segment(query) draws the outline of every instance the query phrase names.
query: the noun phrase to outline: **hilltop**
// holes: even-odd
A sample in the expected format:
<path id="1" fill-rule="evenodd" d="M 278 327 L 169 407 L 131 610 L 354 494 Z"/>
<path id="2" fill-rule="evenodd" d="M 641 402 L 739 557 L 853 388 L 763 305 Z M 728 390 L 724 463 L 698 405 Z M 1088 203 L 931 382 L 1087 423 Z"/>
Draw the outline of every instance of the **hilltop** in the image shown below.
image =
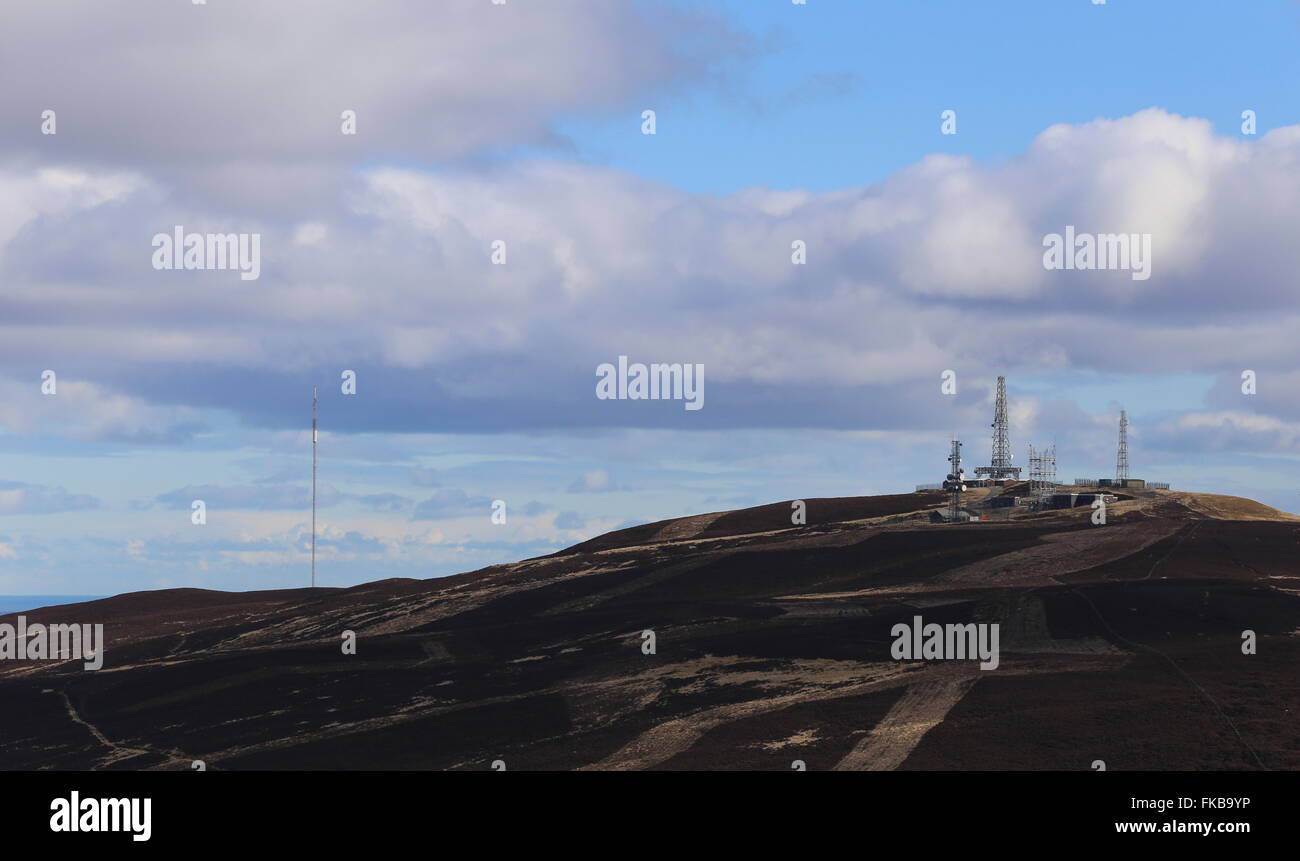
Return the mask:
<path id="1" fill-rule="evenodd" d="M 1099 758 L 1111 769 L 1300 769 L 1299 582 L 1292 559 L 1300 543 L 1300 518 L 1238 497 L 1144 490 L 1111 504 L 1107 525 L 1092 525 L 1087 507 L 1021 514 L 1002 521 L 933 524 L 928 516 L 947 501 L 938 493 L 806 500 L 807 523 L 791 524 L 791 501 L 662 521 L 610 532 L 546 557 L 431 580 L 387 579 L 351 588 L 239 593 L 184 589 L 144 592 L 27 612 L 28 621 L 104 623 L 109 645 L 103 671 L 83 672 L 78 663 L 1 665 L 0 767 L 12 769 L 185 768 L 199 758 L 211 769 L 486 769 L 499 758 L 511 769 L 790 769 L 795 759 L 812 769 L 1087 769 Z M 918 614 L 928 622 L 998 622 L 1002 632 L 1002 665 L 984 673 L 972 662 L 897 662 L 890 657 L 891 627 Z M 357 632 L 357 655 L 341 654 L 342 631 Z M 1242 631 L 1258 636 L 1258 654 L 1242 655 Z M 642 653 L 645 631 L 654 632 L 655 654 Z"/>

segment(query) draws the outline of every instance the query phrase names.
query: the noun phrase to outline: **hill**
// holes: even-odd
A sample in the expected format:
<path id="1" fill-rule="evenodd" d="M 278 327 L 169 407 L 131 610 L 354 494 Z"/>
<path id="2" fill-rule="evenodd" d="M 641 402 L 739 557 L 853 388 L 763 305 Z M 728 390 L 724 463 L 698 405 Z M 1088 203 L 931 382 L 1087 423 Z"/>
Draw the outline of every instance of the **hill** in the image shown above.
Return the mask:
<path id="1" fill-rule="evenodd" d="M 937 494 L 806 500 L 807 523 L 792 525 L 790 502 L 662 521 L 609 533 L 548 556 L 432 580 L 382 580 L 353 588 L 231 593 L 186 589 L 145 592 L 27 612 L 31 622 L 103 623 L 108 641 L 104 670 L 87 673 L 78 662 L 1 662 L 0 769 L 186 769 L 199 758 L 211 769 L 486 769 L 497 759 L 512 769 L 788 769 L 799 759 L 810 769 L 1087 769 L 1099 758 L 1111 769 L 1300 769 L 1300 679 L 1300 578 L 1293 569 L 1300 519 L 1236 497 L 1153 491 L 1114 504 L 1105 526 L 1094 526 L 1085 507 L 986 522 L 931 524 L 927 514 L 945 501 Z M 893 626 L 919 615 L 936 624 L 997 623 L 1001 632 L 1001 663 L 988 671 L 972 661 L 902 661 L 892 658 Z M 356 632 L 356 655 L 341 653 L 343 631 Z M 1246 629 L 1258 636 L 1257 655 L 1241 653 Z M 643 652 L 644 632 L 653 632 L 654 654 Z"/>

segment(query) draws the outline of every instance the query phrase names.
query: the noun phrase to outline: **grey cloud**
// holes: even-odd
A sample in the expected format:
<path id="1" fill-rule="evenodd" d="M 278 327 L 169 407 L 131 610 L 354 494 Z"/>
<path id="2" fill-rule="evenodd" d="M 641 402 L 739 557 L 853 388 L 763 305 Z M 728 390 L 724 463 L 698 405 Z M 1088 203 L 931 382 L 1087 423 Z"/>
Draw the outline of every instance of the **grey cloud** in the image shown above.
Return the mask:
<path id="1" fill-rule="evenodd" d="M 355 496 L 350 497 L 371 510 L 383 512 L 398 512 L 408 510 L 414 502 L 409 498 L 395 493 L 380 493 Z"/>
<path id="2" fill-rule="evenodd" d="M 480 515 L 486 518 L 490 513 L 491 498 L 479 496 L 471 496 L 456 488 L 443 488 L 438 490 L 430 497 L 417 504 L 411 520 L 429 520 Z"/>
<path id="3" fill-rule="evenodd" d="M 586 471 L 571 483 L 566 490 L 571 493 L 602 493 L 627 489 L 618 484 L 611 476 L 607 470 L 600 469 Z"/>
<path id="4" fill-rule="evenodd" d="M 189 509 L 194 500 L 202 500 L 209 510 L 222 508 L 248 510 L 290 510 L 311 508 L 311 489 L 309 485 L 289 485 L 247 484 L 243 485 L 192 485 L 158 495 L 155 499 L 159 503 L 167 507 Z M 338 504 L 345 496 L 330 484 L 318 485 L 317 494 L 318 507 L 328 507 Z"/>
<path id="5" fill-rule="evenodd" d="M 51 514 L 95 509 L 100 506 L 100 501 L 92 495 L 71 493 L 64 488 L 44 485 L 36 485 L 13 481 L 0 481 L 0 514 Z"/>
<path id="6" fill-rule="evenodd" d="M 271 205 L 285 187 L 310 188 L 329 178 L 330 161 L 458 159 L 516 145 L 556 146 L 562 143 L 550 125 L 554 116 L 623 105 L 628 99 L 706 77 L 718 61 L 749 51 L 749 37 L 729 30 L 718 15 L 659 4 L 592 3 L 570 0 L 497 5 L 481 0 L 395 0 L 360 4 L 346 0 L 222 0 L 204 5 L 143 3 L 130 0 L 66 0 L 59 2 L 0 5 L 0 78 L 41 83 L 0 89 L 0 114 L 28 121 L 6 123 L 0 131 L 0 150 L 27 151 L 35 141 L 61 159 L 155 166 L 160 172 L 205 184 L 214 193 L 235 186 Z M 46 108 L 58 111 L 58 135 L 32 137 Z M 344 108 L 358 112 L 356 136 L 339 133 Z M 191 171 L 195 160 L 203 161 L 203 172 Z"/>

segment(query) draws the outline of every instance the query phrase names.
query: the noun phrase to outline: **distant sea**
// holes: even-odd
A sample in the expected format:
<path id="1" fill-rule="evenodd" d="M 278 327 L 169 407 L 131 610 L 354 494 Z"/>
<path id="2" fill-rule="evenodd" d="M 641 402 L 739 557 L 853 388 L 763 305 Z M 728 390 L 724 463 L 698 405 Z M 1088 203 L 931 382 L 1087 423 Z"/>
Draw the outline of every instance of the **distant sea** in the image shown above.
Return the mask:
<path id="1" fill-rule="evenodd" d="M 42 607 L 83 602 L 99 599 L 110 596 L 98 595 L 0 595 L 0 614 L 22 612 Z"/>

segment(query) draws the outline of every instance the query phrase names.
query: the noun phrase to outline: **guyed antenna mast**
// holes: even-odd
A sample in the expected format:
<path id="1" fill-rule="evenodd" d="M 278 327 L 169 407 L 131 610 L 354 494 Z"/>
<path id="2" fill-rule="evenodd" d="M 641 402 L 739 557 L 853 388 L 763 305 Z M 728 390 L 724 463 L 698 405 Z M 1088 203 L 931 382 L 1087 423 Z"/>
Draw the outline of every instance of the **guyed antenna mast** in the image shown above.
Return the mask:
<path id="1" fill-rule="evenodd" d="M 311 523 L 312 527 L 311 544 L 311 587 L 315 587 L 316 515 L 317 443 L 318 439 L 317 420 L 317 387 L 313 385 L 312 420 L 312 512 Z"/>
<path id="2" fill-rule="evenodd" d="M 1116 479 L 1122 481 L 1128 479 L 1129 466 L 1128 459 L 1127 432 L 1128 422 L 1125 410 L 1121 410 L 1119 425 L 1119 438 L 1117 456 Z"/>

